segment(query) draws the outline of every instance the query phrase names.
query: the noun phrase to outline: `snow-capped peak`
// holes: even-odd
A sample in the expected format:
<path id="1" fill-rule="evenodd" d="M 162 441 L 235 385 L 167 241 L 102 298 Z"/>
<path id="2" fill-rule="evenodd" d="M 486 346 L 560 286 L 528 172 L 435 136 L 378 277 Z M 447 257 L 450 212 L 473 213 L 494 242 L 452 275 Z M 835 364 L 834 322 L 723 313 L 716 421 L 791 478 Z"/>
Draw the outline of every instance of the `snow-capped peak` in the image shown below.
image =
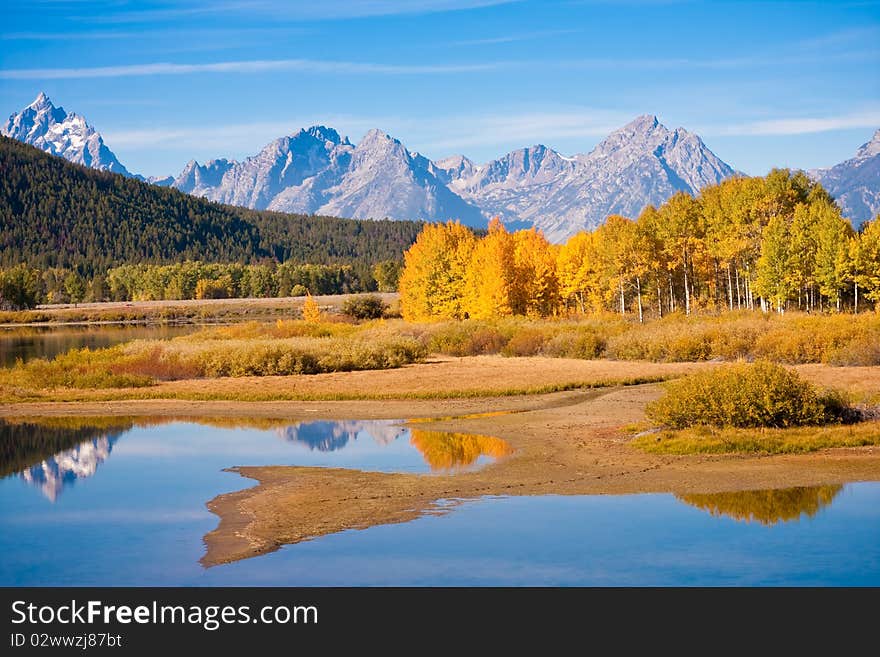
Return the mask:
<path id="1" fill-rule="evenodd" d="M 49 107 L 53 106 L 50 99 L 45 93 L 41 91 L 32 103 L 29 104 L 28 107 L 38 109 L 49 106 Z"/>
<path id="2" fill-rule="evenodd" d="M 83 117 L 74 113 L 69 114 L 61 107 L 56 107 L 44 92 L 40 92 L 36 98 L 20 112 L 11 115 L 5 125 L 0 128 L 0 134 L 24 142 L 73 162 L 101 170 L 105 170 L 126 175 L 131 175 L 104 143 L 102 136 L 91 127 Z"/>

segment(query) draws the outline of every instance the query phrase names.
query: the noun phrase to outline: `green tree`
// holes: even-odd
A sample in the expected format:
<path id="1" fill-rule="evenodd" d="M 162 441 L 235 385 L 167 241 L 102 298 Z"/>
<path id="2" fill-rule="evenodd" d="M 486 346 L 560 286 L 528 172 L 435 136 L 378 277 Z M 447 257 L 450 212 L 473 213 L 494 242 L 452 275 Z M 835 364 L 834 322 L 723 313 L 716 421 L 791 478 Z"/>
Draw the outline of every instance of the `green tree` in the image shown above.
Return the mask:
<path id="1" fill-rule="evenodd" d="M 85 295 L 86 287 L 85 282 L 82 277 L 75 272 L 69 272 L 64 280 L 64 290 L 70 302 L 75 305 L 82 301 Z"/>
<path id="2" fill-rule="evenodd" d="M 853 232 L 851 224 L 841 216 L 838 207 L 823 199 L 812 205 L 817 212 L 816 227 L 816 277 L 820 293 L 835 304 L 836 309 L 840 310 L 843 291 L 846 285 L 847 271 L 847 263 L 849 255 L 849 240 Z"/>
<path id="3" fill-rule="evenodd" d="M 789 270 L 791 261 L 788 224 L 783 215 L 775 215 L 764 229 L 763 236 L 761 254 L 757 264 L 757 274 L 755 282 L 755 291 L 764 299 L 770 302 L 780 314 L 784 312 L 787 302 L 791 295 L 792 289 L 792 281 Z"/>
<path id="4" fill-rule="evenodd" d="M 861 231 L 857 237 L 855 258 L 856 262 L 854 281 L 864 292 L 864 296 L 880 307 L 880 214 L 874 220 L 862 224 Z"/>
<path id="5" fill-rule="evenodd" d="M 40 275 L 37 270 L 22 264 L 4 271 L 0 271 L 0 308 L 16 310 L 26 309 L 35 307 L 39 301 L 39 297 L 41 285 Z"/>
<path id="6" fill-rule="evenodd" d="M 384 292 L 396 292 L 402 270 L 402 264 L 399 260 L 393 259 L 379 261 L 374 267 L 372 272 L 378 286 L 379 291 Z"/>

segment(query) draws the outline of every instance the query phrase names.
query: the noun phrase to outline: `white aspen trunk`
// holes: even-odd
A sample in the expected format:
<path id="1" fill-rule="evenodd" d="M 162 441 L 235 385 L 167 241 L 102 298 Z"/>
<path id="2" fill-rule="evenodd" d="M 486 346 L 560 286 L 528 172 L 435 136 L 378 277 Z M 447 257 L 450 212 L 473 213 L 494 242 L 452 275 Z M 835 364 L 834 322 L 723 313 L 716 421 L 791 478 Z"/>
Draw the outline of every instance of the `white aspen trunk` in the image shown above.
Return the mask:
<path id="1" fill-rule="evenodd" d="M 735 269 L 736 292 L 737 304 L 737 309 L 741 309 L 741 292 L 739 270 L 737 266 Z"/>
<path id="2" fill-rule="evenodd" d="M 747 275 L 744 283 L 746 291 L 746 304 L 749 310 L 754 310 L 754 299 L 751 284 L 750 267 L 747 263 L 746 268 L 746 273 Z"/>
<path id="3" fill-rule="evenodd" d="M 688 281 L 687 266 L 685 263 L 684 272 L 684 285 L 685 297 L 686 315 L 690 315 L 690 293 Z"/>
<path id="4" fill-rule="evenodd" d="M 620 311 L 622 316 L 625 316 L 625 302 L 624 291 L 622 283 L 622 279 L 619 279 L 620 303 Z"/>
<path id="5" fill-rule="evenodd" d="M 637 288 L 638 304 L 638 308 L 639 322 L 643 324 L 643 312 L 641 292 L 640 283 L 640 278 L 636 276 Z"/>
<path id="6" fill-rule="evenodd" d="M 858 310 L 859 292 L 858 283 L 854 281 L 854 314 L 858 314 Z"/>
<path id="7" fill-rule="evenodd" d="M 727 266 L 728 287 L 729 307 L 732 312 L 733 309 L 733 284 L 731 270 L 731 266 L 729 262 Z"/>
<path id="8" fill-rule="evenodd" d="M 658 311 L 658 315 L 661 320 L 663 316 L 662 311 L 662 292 L 660 286 L 658 282 L 657 289 Z"/>

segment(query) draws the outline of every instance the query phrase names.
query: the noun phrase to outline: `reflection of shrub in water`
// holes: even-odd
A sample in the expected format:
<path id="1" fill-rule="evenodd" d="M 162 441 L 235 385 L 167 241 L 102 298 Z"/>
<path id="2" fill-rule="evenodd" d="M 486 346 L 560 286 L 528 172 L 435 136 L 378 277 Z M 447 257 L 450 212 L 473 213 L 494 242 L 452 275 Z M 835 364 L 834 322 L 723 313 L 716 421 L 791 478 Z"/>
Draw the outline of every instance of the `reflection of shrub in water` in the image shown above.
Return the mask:
<path id="1" fill-rule="evenodd" d="M 506 441 L 495 437 L 471 434 L 441 432 L 412 429 L 411 443 L 420 451 L 432 470 L 449 470 L 473 464 L 481 456 L 490 456 L 494 458 L 498 458 L 511 454 L 513 450 Z"/>
<path id="2" fill-rule="evenodd" d="M 799 519 L 803 515 L 813 517 L 823 508 L 829 505 L 842 489 L 841 485 L 743 491 L 708 494 L 675 495 L 679 500 L 708 512 L 714 516 L 728 516 L 737 520 L 748 522 L 756 521 L 764 525 L 770 525 Z"/>

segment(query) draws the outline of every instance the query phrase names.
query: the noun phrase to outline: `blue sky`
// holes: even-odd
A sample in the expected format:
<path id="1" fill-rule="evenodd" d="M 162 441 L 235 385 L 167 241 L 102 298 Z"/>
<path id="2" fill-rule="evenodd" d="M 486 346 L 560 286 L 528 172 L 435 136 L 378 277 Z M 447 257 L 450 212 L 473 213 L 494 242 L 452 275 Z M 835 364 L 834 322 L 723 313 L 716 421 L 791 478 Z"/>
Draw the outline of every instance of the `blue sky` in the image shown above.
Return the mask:
<path id="1" fill-rule="evenodd" d="M 515 1 L 493 0 L 338 0 L 275 2 L 255 0 L 192 0 L 180 2 L 30 0 L 8 5 L 0 32 L 0 114 L 7 115 L 26 105 L 42 90 L 65 109 L 85 115 L 129 170 L 148 175 L 176 174 L 190 158 L 246 157 L 276 137 L 316 123 L 330 125 L 357 142 L 369 128 L 379 127 L 432 159 L 460 152 L 482 162 L 519 147 L 542 142 L 566 154 L 589 151 L 604 135 L 640 114 L 655 113 L 668 128 L 683 126 L 700 134 L 712 150 L 731 165 L 750 174 L 764 174 L 772 165 L 808 168 L 831 165 L 847 158 L 880 127 L 880 1 L 798 2 L 599 0 Z"/>

